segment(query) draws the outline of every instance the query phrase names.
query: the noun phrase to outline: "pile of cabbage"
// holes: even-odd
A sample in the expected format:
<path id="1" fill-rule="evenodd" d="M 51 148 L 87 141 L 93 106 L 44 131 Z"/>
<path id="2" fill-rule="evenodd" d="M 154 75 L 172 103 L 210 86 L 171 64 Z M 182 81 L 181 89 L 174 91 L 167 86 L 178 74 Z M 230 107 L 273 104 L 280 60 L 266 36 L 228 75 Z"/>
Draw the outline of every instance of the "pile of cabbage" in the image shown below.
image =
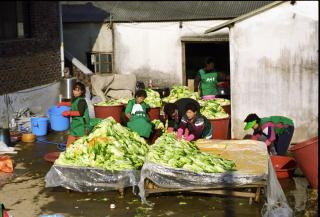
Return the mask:
<path id="1" fill-rule="evenodd" d="M 160 94 L 156 91 L 153 90 L 149 88 L 145 90 L 147 94 L 147 98 L 143 101 L 146 103 L 151 107 L 149 108 L 154 108 L 161 107 L 162 103 L 160 96 Z"/>
<path id="2" fill-rule="evenodd" d="M 169 103 L 173 103 L 177 101 L 178 99 L 183 98 L 191 98 L 195 100 L 201 99 L 200 98 L 197 92 L 191 92 L 188 87 L 184 86 L 173 86 L 170 92 L 170 95 L 162 99 L 163 102 Z"/>
<path id="3" fill-rule="evenodd" d="M 103 102 L 101 102 L 94 105 L 98 106 L 115 106 L 120 105 L 127 104 L 130 99 L 128 98 L 121 98 L 117 99 L 111 99 L 107 101 Z"/>
<path id="4" fill-rule="evenodd" d="M 168 133 L 163 135 L 156 140 L 155 144 L 151 146 L 149 151 L 146 157 L 146 161 L 152 162 L 158 164 L 174 168 L 179 168 L 191 171 L 198 173 L 222 173 L 228 171 L 234 171 L 236 167 L 235 163 L 231 160 L 224 159 L 212 154 L 207 153 L 203 153 L 192 143 L 183 139 L 178 140 L 174 133 Z"/>
<path id="5" fill-rule="evenodd" d="M 55 163 L 59 165 L 64 165 L 88 167 L 101 168 L 110 171 L 118 171 L 139 169 L 143 166 L 145 157 L 149 149 L 148 145 L 144 139 L 140 137 L 137 133 L 132 131 L 116 122 L 112 117 L 103 120 L 93 128 L 92 133 L 77 140 L 61 154 Z"/>
<path id="6" fill-rule="evenodd" d="M 202 106 L 200 110 L 201 114 L 205 116 L 206 118 L 211 119 L 220 119 L 229 117 L 228 113 L 226 113 L 222 106 L 215 100 L 206 100 L 202 105 Z"/>
<path id="7" fill-rule="evenodd" d="M 207 101 L 213 101 L 217 103 L 221 106 L 226 106 L 231 104 L 230 100 L 222 98 L 213 98 L 215 99 L 205 100 L 198 100 L 198 101 L 200 105 L 200 106 L 204 106 Z"/>

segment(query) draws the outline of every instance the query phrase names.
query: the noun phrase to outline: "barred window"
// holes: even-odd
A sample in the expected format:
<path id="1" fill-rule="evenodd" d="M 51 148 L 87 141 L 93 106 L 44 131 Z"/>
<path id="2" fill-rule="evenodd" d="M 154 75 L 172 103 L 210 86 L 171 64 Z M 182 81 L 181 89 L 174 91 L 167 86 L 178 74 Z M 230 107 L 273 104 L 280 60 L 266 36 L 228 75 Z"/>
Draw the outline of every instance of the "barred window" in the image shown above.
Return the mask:
<path id="1" fill-rule="evenodd" d="M 3 40 L 19 38 L 25 38 L 30 37 L 30 3 L 26 1 L 27 2 L 17 1 L 1 1 L 0 4 L 0 40 Z"/>
<path id="2" fill-rule="evenodd" d="M 92 52 L 90 55 L 90 63 L 91 67 L 88 67 L 96 73 L 112 73 L 112 53 L 106 53 L 96 52 Z"/>

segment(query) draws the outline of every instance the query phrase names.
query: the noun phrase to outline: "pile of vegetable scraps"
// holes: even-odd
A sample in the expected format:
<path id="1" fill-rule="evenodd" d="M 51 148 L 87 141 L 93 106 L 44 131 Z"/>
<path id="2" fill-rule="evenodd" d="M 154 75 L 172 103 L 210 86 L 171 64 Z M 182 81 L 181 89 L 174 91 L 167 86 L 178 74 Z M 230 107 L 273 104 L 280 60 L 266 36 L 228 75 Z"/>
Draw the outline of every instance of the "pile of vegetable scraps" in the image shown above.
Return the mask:
<path id="1" fill-rule="evenodd" d="M 191 98 L 195 100 L 201 99 L 200 98 L 197 92 L 192 92 L 187 88 L 189 87 L 183 86 L 173 86 L 168 97 L 163 98 L 162 101 L 168 103 L 173 103 L 177 101 L 178 99 L 183 98 Z"/>
<path id="2" fill-rule="evenodd" d="M 92 133 L 77 140 L 64 152 L 60 154 L 59 158 L 54 162 L 59 165 L 64 165 L 88 167 L 100 168 L 111 171 L 118 171 L 140 169 L 143 165 L 145 157 L 148 151 L 149 147 L 143 138 L 140 137 L 137 133 L 132 131 L 116 122 L 112 117 L 103 120 L 93 128 Z"/>
<path id="3" fill-rule="evenodd" d="M 208 100 L 204 102 L 203 106 L 200 110 L 201 114 L 205 116 L 206 118 L 211 119 L 218 119 L 225 118 L 229 117 L 228 113 L 226 113 L 222 106 L 216 101 L 214 100 Z"/>
<path id="4" fill-rule="evenodd" d="M 222 173 L 228 171 L 234 171 L 236 167 L 235 163 L 231 160 L 224 159 L 215 155 L 208 153 L 201 153 L 197 146 L 190 142 L 182 139 L 179 141 L 174 133 L 167 133 L 164 134 L 156 140 L 155 144 L 151 146 L 149 151 L 145 159 L 150 162 L 174 168 L 180 168 L 198 173 Z"/>
<path id="5" fill-rule="evenodd" d="M 151 107 L 149 108 L 154 108 L 161 107 L 162 103 L 160 96 L 160 94 L 156 91 L 153 90 L 149 88 L 147 90 L 146 88 L 147 97 L 144 101 Z"/>

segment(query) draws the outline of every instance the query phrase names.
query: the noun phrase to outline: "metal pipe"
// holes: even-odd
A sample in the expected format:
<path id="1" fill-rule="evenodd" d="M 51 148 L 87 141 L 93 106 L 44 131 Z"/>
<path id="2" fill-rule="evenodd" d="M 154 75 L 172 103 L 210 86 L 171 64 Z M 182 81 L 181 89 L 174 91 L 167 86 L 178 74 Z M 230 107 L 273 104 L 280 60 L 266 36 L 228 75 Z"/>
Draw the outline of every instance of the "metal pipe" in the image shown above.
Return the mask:
<path id="1" fill-rule="evenodd" d="M 61 1 L 58 2 L 59 6 L 59 19 L 60 35 L 60 52 L 61 60 L 60 58 L 61 62 L 61 77 L 64 77 L 64 67 L 65 63 L 64 58 L 64 47 L 63 30 L 62 13 Z"/>

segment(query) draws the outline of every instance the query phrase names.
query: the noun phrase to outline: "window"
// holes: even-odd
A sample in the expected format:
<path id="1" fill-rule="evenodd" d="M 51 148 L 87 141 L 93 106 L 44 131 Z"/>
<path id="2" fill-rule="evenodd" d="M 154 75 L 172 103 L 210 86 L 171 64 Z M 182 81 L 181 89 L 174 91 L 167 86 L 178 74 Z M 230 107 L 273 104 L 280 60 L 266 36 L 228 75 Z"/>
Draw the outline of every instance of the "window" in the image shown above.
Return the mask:
<path id="1" fill-rule="evenodd" d="M 94 53 L 90 53 L 90 63 L 91 67 L 88 67 L 96 73 L 112 73 L 112 53 L 108 53 L 92 52 Z"/>
<path id="2" fill-rule="evenodd" d="M 13 1 L 1 1 L 0 4 L 0 40 L 12 39 L 19 38 L 23 38 L 30 37 L 30 6 L 29 2 Z"/>

